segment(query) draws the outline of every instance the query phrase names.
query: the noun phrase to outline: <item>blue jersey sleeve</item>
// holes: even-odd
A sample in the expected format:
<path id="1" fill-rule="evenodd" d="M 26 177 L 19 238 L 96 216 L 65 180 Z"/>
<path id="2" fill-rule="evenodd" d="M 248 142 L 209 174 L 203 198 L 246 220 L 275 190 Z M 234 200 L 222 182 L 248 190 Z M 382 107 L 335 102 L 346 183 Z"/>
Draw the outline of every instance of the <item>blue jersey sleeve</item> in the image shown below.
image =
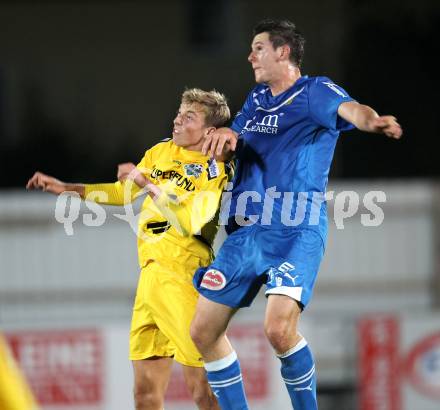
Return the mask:
<path id="1" fill-rule="evenodd" d="M 254 96 L 253 96 L 255 88 L 249 94 L 246 99 L 244 104 L 241 109 L 236 115 L 234 120 L 231 126 L 231 129 L 239 134 L 240 134 L 243 129 L 248 121 L 251 120 L 255 110 Z"/>
<path id="2" fill-rule="evenodd" d="M 345 102 L 354 101 L 344 89 L 335 84 L 329 79 L 325 77 L 319 77 L 310 85 L 309 92 L 309 111 L 312 118 L 320 125 L 328 129 L 340 131 L 354 129 L 353 125 L 337 115 L 338 108 L 340 104 Z"/>

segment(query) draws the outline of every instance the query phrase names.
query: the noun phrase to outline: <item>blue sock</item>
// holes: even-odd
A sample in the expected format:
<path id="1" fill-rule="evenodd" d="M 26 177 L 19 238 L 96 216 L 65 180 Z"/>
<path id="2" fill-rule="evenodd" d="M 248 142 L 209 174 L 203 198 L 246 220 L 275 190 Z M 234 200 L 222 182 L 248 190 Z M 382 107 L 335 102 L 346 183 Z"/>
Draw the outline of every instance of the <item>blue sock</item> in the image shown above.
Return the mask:
<path id="1" fill-rule="evenodd" d="M 240 366 L 235 351 L 234 351 L 222 359 L 216 361 L 205 363 L 205 368 L 207 372 L 207 378 L 213 392 L 217 399 L 221 409 L 224 410 L 248 410 L 248 406 L 245 394 Z"/>
<path id="2" fill-rule="evenodd" d="M 294 410 L 317 410 L 315 365 L 313 356 L 304 338 L 298 344 L 283 354 L 278 355 L 281 361 L 281 373 L 289 394 Z"/>

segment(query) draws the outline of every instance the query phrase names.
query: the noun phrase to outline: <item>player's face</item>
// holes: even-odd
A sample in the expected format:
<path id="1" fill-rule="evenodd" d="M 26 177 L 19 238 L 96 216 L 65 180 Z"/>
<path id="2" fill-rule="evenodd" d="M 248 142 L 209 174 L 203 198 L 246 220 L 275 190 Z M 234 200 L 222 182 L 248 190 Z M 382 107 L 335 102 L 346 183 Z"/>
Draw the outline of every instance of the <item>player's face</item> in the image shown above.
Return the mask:
<path id="1" fill-rule="evenodd" d="M 248 57 L 248 60 L 252 65 L 257 83 L 269 83 L 275 79 L 279 70 L 279 53 L 274 49 L 272 44 L 269 39 L 269 34 L 265 32 L 256 35 L 253 40 L 251 47 L 252 51 Z"/>
<path id="2" fill-rule="evenodd" d="M 199 104 L 193 103 L 195 104 L 181 104 L 174 120 L 173 135 L 173 140 L 176 145 L 183 147 L 187 149 L 197 151 L 201 150 L 204 140 L 205 135 L 211 127 L 207 127 L 205 124 L 205 114 L 202 108 Z"/>

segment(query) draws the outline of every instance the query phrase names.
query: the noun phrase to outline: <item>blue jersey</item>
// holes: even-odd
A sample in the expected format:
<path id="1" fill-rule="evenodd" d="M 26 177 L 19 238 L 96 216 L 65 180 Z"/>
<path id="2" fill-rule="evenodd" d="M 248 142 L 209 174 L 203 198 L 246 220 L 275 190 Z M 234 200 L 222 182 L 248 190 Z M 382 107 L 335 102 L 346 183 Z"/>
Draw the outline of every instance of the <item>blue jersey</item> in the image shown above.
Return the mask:
<path id="1" fill-rule="evenodd" d="M 328 175 L 337 139 L 341 130 L 349 130 L 354 126 L 337 115 L 339 104 L 353 100 L 346 92 L 326 77 L 313 77 L 303 76 L 296 81 L 294 85 L 274 98 L 268 85 L 257 85 L 249 94 L 241 110 L 230 127 L 240 135 L 237 151 L 237 168 L 232 195 L 230 215 L 242 215 L 261 225 L 271 228 L 299 227 L 317 230 L 325 241 L 327 230 L 327 215 L 324 197 L 328 179 Z"/>

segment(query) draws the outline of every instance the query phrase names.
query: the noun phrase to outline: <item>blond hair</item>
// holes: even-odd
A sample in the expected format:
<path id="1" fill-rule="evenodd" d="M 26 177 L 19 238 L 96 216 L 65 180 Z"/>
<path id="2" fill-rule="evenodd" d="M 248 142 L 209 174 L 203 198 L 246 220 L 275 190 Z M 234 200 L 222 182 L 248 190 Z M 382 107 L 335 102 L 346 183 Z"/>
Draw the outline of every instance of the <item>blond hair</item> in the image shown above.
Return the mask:
<path id="1" fill-rule="evenodd" d="M 225 96 L 215 90 L 205 91 L 198 88 L 191 88 L 184 91 L 182 95 L 182 104 L 199 104 L 202 108 L 205 114 L 205 125 L 210 126 L 219 127 L 224 126 L 226 122 L 230 119 L 230 112 Z"/>

